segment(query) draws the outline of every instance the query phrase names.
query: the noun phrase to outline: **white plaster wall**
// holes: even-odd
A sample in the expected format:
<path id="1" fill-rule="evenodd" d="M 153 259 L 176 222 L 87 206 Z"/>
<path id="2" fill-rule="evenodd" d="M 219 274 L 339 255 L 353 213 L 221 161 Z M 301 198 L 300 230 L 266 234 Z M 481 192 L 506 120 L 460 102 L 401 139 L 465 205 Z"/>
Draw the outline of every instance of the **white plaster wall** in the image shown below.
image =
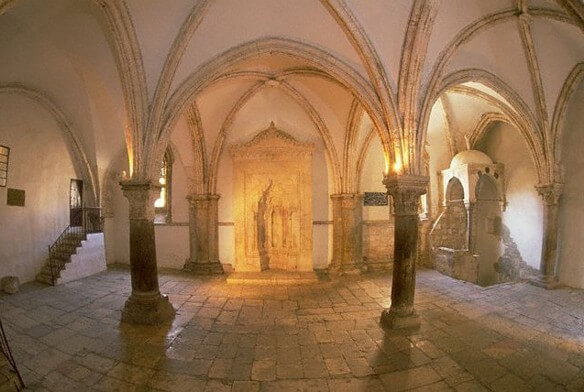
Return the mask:
<path id="1" fill-rule="evenodd" d="M 157 261 L 158 267 L 163 268 L 170 268 L 181 269 L 184 265 L 186 259 L 189 258 L 189 229 L 188 225 L 174 225 L 156 225 L 155 230 Z"/>
<path id="2" fill-rule="evenodd" d="M 449 167 L 452 157 L 446 134 L 447 125 L 441 102 L 437 100 L 432 109 L 429 121 L 427 137 L 427 149 L 429 156 L 430 197 L 430 210 L 432 218 L 437 218 L 440 211 L 440 195 L 442 191 L 442 186 L 440 179 L 439 172 Z"/>
<path id="3" fill-rule="evenodd" d="M 497 123 L 492 126 L 475 148 L 486 153 L 493 161 L 505 164 L 505 174 L 506 196 L 508 204 L 502 216 L 503 224 L 510 229 L 511 237 L 516 243 L 524 261 L 533 268 L 539 269 L 541 256 L 542 234 L 542 201 L 535 188 L 538 182 L 536 171 L 524 139 L 515 128 L 507 124 Z"/>
<path id="4" fill-rule="evenodd" d="M 69 224 L 69 188 L 71 178 L 80 178 L 75 168 L 64 138 L 58 125 L 49 113 L 25 97 L 0 95 L 0 144 L 10 147 L 8 187 L 26 190 L 26 207 L 6 206 L 7 187 L 0 188 L 0 276 L 15 275 L 23 282 L 32 281 L 40 270 L 48 255 L 48 247 Z"/>
<path id="5" fill-rule="evenodd" d="M 567 109 L 561 142 L 562 152 L 562 162 L 564 169 L 564 187 L 560 202 L 559 239 L 558 250 L 559 263 L 558 270 L 560 282 L 579 288 L 584 288 L 584 157 L 581 150 L 584 145 L 584 112 L 581 107 L 584 100 L 584 82 L 581 82 L 579 87 L 574 94 Z"/>
<path id="6" fill-rule="evenodd" d="M 104 233 L 87 234 L 87 239 L 82 242 L 80 247 L 78 247 L 76 253 L 71 256 L 71 262 L 66 264 L 64 270 L 62 271 L 58 280 L 59 283 L 64 283 L 84 278 L 106 270 L 107 269 L 104 248 Z"/>
<path id="7" fill-rule="evenodd" d="M 375 136 L 372 140 L 368 148 L 361 175 L 360 192 L 388 192 L 383 182 L 383 174 L 385 170 L 385 159 L 381 142 L 379 137 Z M 389 210 L 389 206 L 363 206 L 363 221 L 376 220 L 381 220 L 386 221 L 390 219 Z"/>

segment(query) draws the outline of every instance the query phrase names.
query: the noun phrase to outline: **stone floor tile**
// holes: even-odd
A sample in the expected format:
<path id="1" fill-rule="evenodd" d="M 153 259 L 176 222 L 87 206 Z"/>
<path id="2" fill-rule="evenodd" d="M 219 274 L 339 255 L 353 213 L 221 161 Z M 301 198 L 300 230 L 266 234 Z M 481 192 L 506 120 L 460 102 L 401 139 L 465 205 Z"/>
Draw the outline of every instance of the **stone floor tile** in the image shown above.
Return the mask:
<path id="1" fill-rule="evenodd" d="M 253 362 L 252 367 L 251 376 L 252 380 L 259 381 L 271 381 L 276 379 L 276 361 L 272 360 L 257 360 Z"/>
<path id="2" fill-rule="evenodd" d="M 231 391 L 234 392 L 259 392 L 260 388 L 260 383 L 256 381 L 234 381 Z"/>
<path id="3" fill-rule="evenodd" d="M 353 379 L 341 378 L 339 379 L 332 379 L 328 381 L 330 391 L 339 392 L 382 392 L 386 390 L 380 380 L 375 378 L 363 379 Z"/>
<path id="4" fill-rule="evenodd" d="M 342 375 L 350 373 L 350 369 L 347 364 L 344 358 L 328 358 L 324 360 L 328 371 L 330 375 L 335 376 Z"/>
<path id="5" fill-rule="evenodd" d="M 380 379 L 383 383 L 386 389 L 396 391 L 402 391 L 420 387 L 435 383 L 441 380 L 441 377 L 435 370 L 428 366 L 423 366 L 417 368 L 380 375 Z"/>

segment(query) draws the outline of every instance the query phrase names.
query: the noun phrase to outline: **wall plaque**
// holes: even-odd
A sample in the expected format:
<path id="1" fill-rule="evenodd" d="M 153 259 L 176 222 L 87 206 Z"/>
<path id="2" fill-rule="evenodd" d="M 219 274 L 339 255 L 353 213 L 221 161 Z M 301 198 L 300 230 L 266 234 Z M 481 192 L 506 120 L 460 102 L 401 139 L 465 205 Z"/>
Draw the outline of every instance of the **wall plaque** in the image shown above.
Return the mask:
<path id="1" fill-rule="evenodd" d="M 383 192 L 365 192 L 364 195 L 364 206 L 387 206 L 388 204 L 388 198 L 387 193 Z"/>
<path id="2" fill-rule="evenodd" d="M 7 205 L 12 206 L 19 206 L 24 207 L 25 205 L 25 192 L 24 190 L 8 188 L 7 191 Z"/>

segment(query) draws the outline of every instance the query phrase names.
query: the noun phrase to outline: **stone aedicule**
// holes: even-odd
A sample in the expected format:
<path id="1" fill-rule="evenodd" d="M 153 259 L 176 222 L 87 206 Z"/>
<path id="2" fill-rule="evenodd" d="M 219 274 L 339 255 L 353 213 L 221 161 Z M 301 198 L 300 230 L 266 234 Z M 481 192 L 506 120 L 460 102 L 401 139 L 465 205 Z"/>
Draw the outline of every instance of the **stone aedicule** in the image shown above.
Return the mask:
<path id="1" fill-rule="evenodd" d="M 391 299 L 391 309 L 382 311 L 381 320 L 383 325 L 392 328 L 403 328 L 419 326 L 419 319 L 414 310 L 415 278 L 415 271 L 417 255 L 418 225 L 419 216 L 418 211 L 420 196 L 426 193 L 429 179 L 425 176 L 403 175 L 392 174 L 385 177 L 383 182 L 387 189 L 388 193 L 392 196 L 395 214 L 394 259 Z"/>
<path id="2" fill-rule="evenodd" d="M 154 203 L 160 188 L 149 182 L 139 182 L 131 180 L 121 182 L 123 194 L 129 200 L 130 242 L 130 257 L 132 292 L 125 304 L 122 314 L 122 321 L 137 324 L 143 324 L 150 325 L 162 323 L 172 319 L 174 315 L 174 310 L 167 297 L 160 294 L 158 281 L 154 226 Z"/>
<path id="3" fill-rule="evenodd" d="M 269 128 L 261 132 L 247 143 L 232 146 L 230 150 L 233 161 L 234 195 L 235 271 L 259 271 L 271 268 L 295 271 L 309 271 L 313 270 L 312 257 L 312 156 L 314 146 L 309 143 L 302 143 L 276 128 L 272 122 Z"/>

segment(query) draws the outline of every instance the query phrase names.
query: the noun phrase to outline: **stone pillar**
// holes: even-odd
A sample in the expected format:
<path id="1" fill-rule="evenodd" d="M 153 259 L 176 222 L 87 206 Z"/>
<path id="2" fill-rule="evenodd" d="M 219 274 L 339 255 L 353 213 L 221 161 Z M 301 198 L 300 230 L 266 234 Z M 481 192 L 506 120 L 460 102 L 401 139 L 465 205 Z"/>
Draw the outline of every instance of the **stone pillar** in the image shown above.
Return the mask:
<path id="1" fill-rule="evenodd" d="M 540 271 L 542 275 L 539 285 L 548 288 L 554 288 L 557 284 L 557 239 L 558 227 L 559 201 L 562 190 L 562 184 L 555 183 L 547 185 L 536 186 L 537 191 L 543 197 L 543 228 L 542 249 L 540 265 Z"/>
<path id="2" fill-rule="evenodd" d="M 175 312 L 167 297 L 160 294 L 158 281 L 154 225 L 154 201 L 159 191 L 158 187 L 149 182 L 140 182 L 129 180 L 120 183 L 124 196 L 129 200 L 129 223 L 131 279 L 132 292 L 125 304 L 122 314 L 122 321 L 135 324 L 154 325 L 172 320 Z"/>
<path id="3" fill-rule="evenodd" d="M 363 259 L 363 244 L 362 226 L 363 194 L 337 194 L 331 195 L 333 206 L 333 256 L 329 270 L 333 273 L 345 274 L 348 273 L 358 273 L 364 268 Z"/>
<path id="4" fill-rule="evenodd" d="M 395 215 L 394 254 L 391 300 L 391 308 L 383 311 L 381 317 L 381 324 L 386 327 L 395 329 L 404 328 L 418 327 L 420 323 L 419 319 L 414 309 L 415 280 L 417 255 L 418 227 L 419 216 L 418 211 L 420 196 L 426 192 L 429 177 L 422 176 L 389 174 L 385 177 L 383 182 L 392 197 Z"/>
<path id="5" fill-rule="evenodd" d="M 219 260 L 218 249 L 218 205 L 219 195 L 209 194 L 197 194 L 187 196 L 190 204 L 189 221 L 190 257 L 184 265 L 184 269 L 197 274 L 223 274 L 224 271 Z"/>

